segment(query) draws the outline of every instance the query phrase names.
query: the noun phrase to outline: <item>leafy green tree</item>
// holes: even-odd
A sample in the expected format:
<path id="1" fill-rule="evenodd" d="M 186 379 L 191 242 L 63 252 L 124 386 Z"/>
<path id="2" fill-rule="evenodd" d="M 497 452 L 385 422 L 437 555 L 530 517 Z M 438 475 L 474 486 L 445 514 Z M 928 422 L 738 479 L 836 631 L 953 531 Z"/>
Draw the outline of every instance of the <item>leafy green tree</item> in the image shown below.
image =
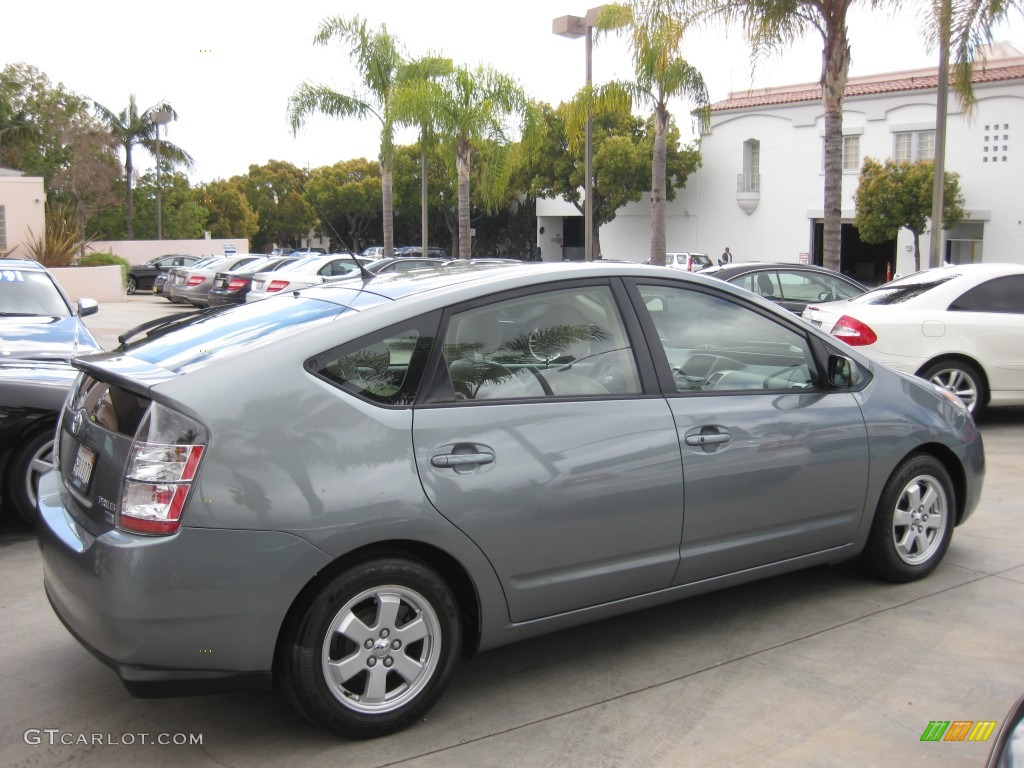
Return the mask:
<path id="1" fill-rule="evenodd" d="M 177 115 L 168 103 L 156 104 L 140 112 L 136 103 L 135 94 L 130 94 L 128 107 L 117 113 L 94 101 L 95 113 L 125 153 L 124 167 L 126 232 L 128 239 L 134 239 L 133 178 L 134 174 L 133 148 L 141 145 L 156 157 L 158 124 L 154 122 L 154 114 L 169 111 L 173 119 L 177 119 Z M 194 166 L 193 158 L 181 148 L 165 140 L 161 140 L 159 145 L 160 157 L 172 165 L 184 165 L 187 169 Z"/>
<path id="2" fill-rule="evenodd" d="M 250 165 L 248 174 L 230 179 L 239 184 L 252 209 L 259 215 L 260 230 L 249 246 L 253 252 L 262 252 L 268 245 L 299 246 L 302 240 L 317 223 L 317 217 L 305 194 L 306 173 L 292 164 L 282 161 L 272 160 L 264 165 Z"/>
<path id="3" fill-rule="evenodd" d="M 434 115 L 439 131 L 454 142 L 457 182 L 458 218 L 458 258 L 471 257 L 471 240 L 470 229 L 471 209 L 470 185 L 473 146 L 486 138 L 504 145 L 508 119 L 516 116 L 525 117 L 526 97 L 519 85 L 511 78 L 491 68 L 479 67 L 472 69 L 460 66 L 455 68 L 444 80 L 434 103 Z"/>
<path id="4" fill-rule="evenodd" d="M 379 160 L 380 164 L 384 246 L 386 255 L 393 255 L 393 193 L 394 127 L 393 104 L 399 69 L 403 63 L 397 40 L 388 33 L 385 25 L 372 31 L 363 19 L 355 15 L 351 20 L 339 17 L 324 19 L 314 39 L 314 44 L 325 45 L 335 39 L 347 50 L 358 71 L 361 85 L 366 95 L 342 94 L 323 84 L 302 83 L 291 97 L 289 103 L 289 118 L 293 132 L 297 132 L 311 116 L 317 113 L 339 118 L 375 118 L 381 125 Z"/>
<path id="5" fill-rule="evenodd" d="M 251 242 L 260 230 L 259 217 L 246 198 L 241 184 L 236 180 L 218 180 L 198 186 L 195 191 L 198 196 L 199 204 L 208 211 L 209 215 L 205 226 L 213 238 L 245 238 Z"/>
<path id="6" fill-rule="evenodd" d="M 843 106 L 844 92 L 848 79 L 851 54 L 846 21 L 848 11 L 856 0 L 668 0 L 685 27 L 715 20 L 741 26 L 752 48 L 755 61 L 772 53 L 784 54 L 795 41 L 812 32 L 818 32 L 823 42 L 821 76 L 825 137 L 824 160 L 824 231 L 823 236 L 824 266 L 839 271 L 841 244 Z M 645 15 L 642 6 L 638 17 L 653 26 L 660 22 L 660 13 Z M 864 0 L 872 9 L 881 6 L 886 0 Z"/>
<path id="7" fill-rule="evenodd" d="M 605 7 L 598 19 L 599 27 L 624 32 L 628 37 L 635 70 L 635 81 L 613 84 L 613 90 L 623 90 L 631 100 L 652 106 L 654 133 L 651 182 L 650 187 L 651 220 L 650 259 L 652 264 L 664 265 L 666 254 L 666 226 L 665 222 L 667 143 L 671 118 L 668 108 L 669 98 L 685 97 L 696 104 L 703 125 L 707 126 L 709 99 L 706 84 L 698 70 L 687 63 L 679 54 L 684 28 L 678 18 L 668 13 L 668 3 L 656 1 L 644 3 L 643 16 L 638 17 L 630 6 L 611 4 Z"/>
<path id="8" fill-rule="evenodd" d="M 164 238 L 169 239 L 197 239 L 203 237 L 209 212 L 202 204 L 202 191 L 191 188 L 188 178 L 182 173 L 168 169 L 161 172 L 160 193 L 162 200 L 162 223 Z M 143 175 L 138 181 L 136 192 L 136 207 L 134 219 L 138 236 L 143 239 L 157 239 L 157 175 L 153 172 Z"/>
<path id="9" fill-rule="evenodd" d="M 307 192 L 324 228 L 340 239 L 346 240 L 354 253 L 359 253 L 369 228 L 379 217 L 379 202 L 381 195 L 381 178 L 379 164 L 363 159 L 355 159 L 313 170 L 306 185 Z"/>
<path id="10" fill-rule="evenodd" d="M 931 215 L 934 168 L 933 160 L 923 160 L 912 163 L 887 160 L 881 163 L 869 157 L 865 159 L 855 197 L 857 213 L 854 223 L 862 240 L 868 243 L 880 243 L 895 239 L 901 227 L 908 229 L 913 234 L 915 270 L 920 270 L 919 238 L 927 229 Z M 964 198 L 959 187 L 959 174 L 948 172 L 944 176 L 944 196 L 943 227 L 952 229 L 963 217 Z"/>
<path id="11" fill-rule="evenodd" d="M 629 202 L 639 201 L 648 189 L 652 178 L 654 131 L 650 122 L 634 116 L 626 109 L 598 111 L 593 120 L 593 141 L 595 180 L 593 187 L 594 256 L 601 254 L 600 227 L 614 220 L 618 211 Z M 542 118 L 546 127 L 529 166 L 533 192 L 540 197 L 561 197 L 583 212 L 582 192 L 585 170 L 582 142 L 569 143 L 566 124 L 579 109 L 562 103 L 558 108 L 542 105 Z M 666 138 L 666 199 L 675 199 L 675 190 L 684 186 L 688 177 L 700 167 L 700 155 L 696 147 L 679 147 L 679 129 L 673 123 Z"/>
<path id="12" fill-rule="evenodd" d="M 30 175 L 43 177 L 45 186 L 49 189 L 56 174 L 67 168 L 71 160 L 66 141 L 73 125 L 88 128 L 87 105 L 84 99 L 64 88 L 63 84 L 54 85 L 47 76 L 36 67 L 24 64 L 8 64 L 0 73 L 0 165 L 18 169 Z"/>

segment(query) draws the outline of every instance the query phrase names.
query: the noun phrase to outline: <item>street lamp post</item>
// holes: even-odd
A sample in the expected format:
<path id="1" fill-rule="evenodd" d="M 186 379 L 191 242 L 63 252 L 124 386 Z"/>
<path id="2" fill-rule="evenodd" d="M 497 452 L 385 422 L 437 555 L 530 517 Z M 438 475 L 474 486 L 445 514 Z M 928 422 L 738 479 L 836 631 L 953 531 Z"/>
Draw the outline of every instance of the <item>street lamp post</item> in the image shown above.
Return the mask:
<path id="1" fill-rule="evenodd" d="M 585 37 L 585 73 L 587 86 L 592 85 L 592 63 L 593 29 L 604 6 L 600 6 L 588 10 L 585 17 L 566 15 L 553 20 L 552 30 L 554 34 L 569 38 Z M 585 135 L 585 180 L 584 191 L 585 195 L 584 210 L 584 256 L 586 261 L 592 261 L 594 257 L 593 248 L 593 204 L 592 200 L 593 184 L 592 116 L 588 107 Z"/>
<path id="2" fill-rule="evenodd" d="M 169 110 L 163 110 L 151 113 L 151 119 L 156 128 L 156 148 L 157 184 L 157 230 L 158 240 L 163 240 L 162 221 L 162 200 L 161 177 L 160 144 L 160 126 L 168 124 L 172 120 L 173 116 Z"/>

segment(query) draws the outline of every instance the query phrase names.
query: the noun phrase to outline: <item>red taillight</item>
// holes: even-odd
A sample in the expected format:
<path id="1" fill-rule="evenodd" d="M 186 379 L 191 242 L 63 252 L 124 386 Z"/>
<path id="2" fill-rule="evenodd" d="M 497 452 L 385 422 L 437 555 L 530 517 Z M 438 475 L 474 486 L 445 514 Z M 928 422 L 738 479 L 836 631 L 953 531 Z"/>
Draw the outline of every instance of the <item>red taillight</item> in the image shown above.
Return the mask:
<path id="1" fill-rule="evenodd" d="M 181 524 L 181 516 L 207 442 L 206 429 L 190 418 L 154 402 L 142 422 L 128 456 L 127 469 L 118 516 L 118 526 L 125 531 L 150 534 L 168 534 L 176 532 Z"/>
<path id="2" fill-rule="evenodd" d="M 844 315 L 837 322 L 831 330 L 831 334 L 852 346 L 861 346 L 873 344 L 877 340 L 877 336 L 871 328 L 857 319 Z"/>
<path id="3" fill-rule="evenodd" d="M 289 285 L 289 281 L 285 280 L 275 280 L 270 283 L 267 289 L 268 292 L 274 292 L 282 290 Z"/>
<path id="4" fill-rule="evenodd" d="M 227 290 L 235 291 L 246 287 L 249 283 L 249 279 L 237 278 L 231 278 L 226 286 Z"/>
<path id="5" fill-rule="evenodd" d="M 204 282 L 206 278 L 201 276 L 193 276 L 189 278 L 188 283 L 187 282 L 188 287 L 194 287 L 199 285 Z"/>

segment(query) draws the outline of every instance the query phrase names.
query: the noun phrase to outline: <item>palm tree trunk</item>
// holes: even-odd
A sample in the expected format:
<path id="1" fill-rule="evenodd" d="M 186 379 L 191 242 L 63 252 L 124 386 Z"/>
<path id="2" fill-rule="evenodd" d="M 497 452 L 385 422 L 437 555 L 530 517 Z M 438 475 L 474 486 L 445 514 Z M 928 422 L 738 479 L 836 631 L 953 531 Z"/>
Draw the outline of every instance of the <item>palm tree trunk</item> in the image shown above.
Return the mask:
<path id="1" fill-rule="evenodd" d="M 125 144 L 126 155 L 125 166 L 126 188 L 126 239 L 130 240 L 134 239 L 133 218 L 133 191 L 132 187 L 133 167 L 131 148 L 131 144 Z"/>
<path id="2" fill-rule="evenodd" d="M 382 208 L 384 248 L 384 257 L 391 257 L 394 253 L 393 195 L 392 176 L 392 171 L 389 163 L 382 158 L 380 164 L 382 187 Z"/>
<path id="3" fill-rule="evenodd" d="M 428 209 L 428 159 L 425 144 L 421 144 L 421 243 L 422 255 L 425 257 L 429 255 L 428 250 L 428 234 L 429 230 Z"/>
<path id="4" fill-rule="evenodd" d="M 457 147 L 456 154 L 458 213 L 458 249 L 457 258 L 471 258 L 470 210 L 470 183 L 471 161 L 471 146 L 468 139 L 460 136 Z"/>
<path id="5" fill-rule="evenodd" d="M 650 263 L 657 265 L 664 265 L 666 256 L 666 236 L 665 213 L 667 138 L 669 115 L 665 103 L 661 100 L 655 108 L 654 117 L 655 132 L 652 163 L 651 205 L 650 224 L 651 228 L 650 249 Z"/>
<path id="6" fill-rule="evenodd" d="M 843 96 L 848 77 L 850 58 L 850 49 L 845 21 L 846 9 L 850 0 L 836 0 L 828 5 L 831 11 L 827 16 L 826 44 L 823 53 L 822 89 L 825 117 L 823 263 L 824 267 L 838 271 L 840 269 L 842 220 L 842 190 L 843 172 L 842 161 L 843 139 Z"/>

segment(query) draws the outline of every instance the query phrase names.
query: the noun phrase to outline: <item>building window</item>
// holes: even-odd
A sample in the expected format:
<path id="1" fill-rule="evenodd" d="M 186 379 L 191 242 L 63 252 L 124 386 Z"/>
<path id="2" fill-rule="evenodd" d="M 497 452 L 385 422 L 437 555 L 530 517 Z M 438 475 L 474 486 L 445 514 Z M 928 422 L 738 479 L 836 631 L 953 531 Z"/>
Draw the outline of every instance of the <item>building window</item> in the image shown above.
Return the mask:
<path id="1" fill-rule="evenodd" d="M 749 139 L 743 143 L 743 173 L 739 175 L 737 191 L 743 193 L 752 193 L 759 192 L 759 166 L 760 144 L 759 140 Z"/>
<path id="2" fill-rule="evenodd" d="M 923 130 L 921 131 L 904 131 L 894 133 L 893 159 L 898 162 L 913 162 L 921 160 L 934 160 L 935 144 L 935 130 Z"/>
<path id="3" fill-rule="evenodd" d="M 843 172 L 859 172 L 860 168 L 860 152 L 859 135 L 843 136 L 842 153 L 842 166 Z"/>

